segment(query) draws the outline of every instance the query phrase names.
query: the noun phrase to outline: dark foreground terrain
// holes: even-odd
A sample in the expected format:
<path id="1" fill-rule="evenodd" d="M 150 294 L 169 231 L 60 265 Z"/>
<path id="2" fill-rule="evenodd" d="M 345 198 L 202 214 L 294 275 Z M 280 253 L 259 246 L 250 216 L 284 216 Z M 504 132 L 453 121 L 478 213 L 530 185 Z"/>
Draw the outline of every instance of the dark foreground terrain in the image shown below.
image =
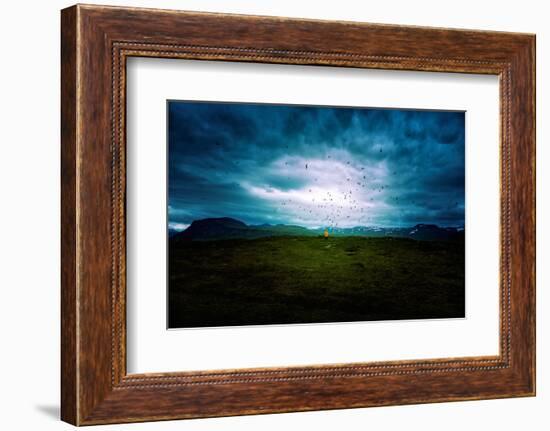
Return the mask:
<path id="1" fill-rule="evenodd" d="M 358 321 L 465 317 L 464 264 L 464 241 L 419 241 L 403 238 L 368 238 L 356 236 L 338 237 L 279 236 L 255 239 L 231 239 L 208 241 L 169 241 L 169 328 Z"/>

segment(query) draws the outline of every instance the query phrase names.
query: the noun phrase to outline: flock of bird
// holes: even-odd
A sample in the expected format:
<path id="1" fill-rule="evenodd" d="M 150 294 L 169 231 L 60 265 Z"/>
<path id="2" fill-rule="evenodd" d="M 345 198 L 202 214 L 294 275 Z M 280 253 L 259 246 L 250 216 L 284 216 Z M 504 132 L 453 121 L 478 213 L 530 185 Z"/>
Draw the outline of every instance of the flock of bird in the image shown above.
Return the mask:
<path id="1" fill-rule="evenodd" d="M 305 224 L 311 224 L 312 220 L 316 220 L 321 227 L 331 229 L 361 225 L 371 224 L 379 209 L 389 205 L 382 196 L 383 192 L 388 190 L 388 186 L 380 183 L 380 179 L 368 173 L 369 169 L 357 166 L 350 161 L 343 163 L 347 169 L 336 169 L 338 162 L 334 161 L 335 169 L 330 173 L 333 177 L 335 172 L 342 171 L 342 176 L 332 184 L 323 186 L 319 173 L 319 169 L 312 169 L 315 165 L 315 161 L 309 161 L 302 166 L 303 174 L 311 185 L 307 189 L 307 198 L 301 195 L 297 198 L 288 198 L 279 202 L 278 212 L 291 213 L 296 220 Z M 285 165 L 292 170 L 292 175 L 297 176 L 296 165 L 286 161 Z M 388 198 L 395 202 L 399 200 L 397 196 Z M 288 181 L 292 178 L 287 176 Z"/>

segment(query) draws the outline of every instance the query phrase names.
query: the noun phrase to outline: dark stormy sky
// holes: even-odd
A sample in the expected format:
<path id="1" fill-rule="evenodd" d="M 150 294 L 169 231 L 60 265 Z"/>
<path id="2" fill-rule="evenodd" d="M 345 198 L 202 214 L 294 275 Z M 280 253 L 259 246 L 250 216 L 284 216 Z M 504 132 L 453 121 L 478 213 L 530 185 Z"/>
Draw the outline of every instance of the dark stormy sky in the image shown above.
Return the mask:
<path id="1" fill-rule="evenodd" d="M 183 229 L 194 220 L 210 217 L 232 217 L 249 224 L 291 224 L 309 227 L 347 227 L 360 226 L 401 227 L 430 222 L 442 226 L 464 226 L 465 136 L 464 112 L 426 111 L 391 109 L 316 107 L 281 105 L 168 101 L 169 162 L 168 211 L 170 228 Z"/>

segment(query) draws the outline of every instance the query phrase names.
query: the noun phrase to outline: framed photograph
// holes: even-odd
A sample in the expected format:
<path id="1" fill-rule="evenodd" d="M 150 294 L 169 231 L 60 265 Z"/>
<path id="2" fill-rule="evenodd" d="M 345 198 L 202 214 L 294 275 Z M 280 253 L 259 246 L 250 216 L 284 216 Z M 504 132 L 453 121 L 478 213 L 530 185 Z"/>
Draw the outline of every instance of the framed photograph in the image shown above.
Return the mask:
<path id="1" fill-rule="evenodd" d="M 535 35 L 96 6 L 79 4 L 62 11 L 62 346 L 61 412 L 63 421 L 83 425 L 528 396 L 535 395 Z"/>

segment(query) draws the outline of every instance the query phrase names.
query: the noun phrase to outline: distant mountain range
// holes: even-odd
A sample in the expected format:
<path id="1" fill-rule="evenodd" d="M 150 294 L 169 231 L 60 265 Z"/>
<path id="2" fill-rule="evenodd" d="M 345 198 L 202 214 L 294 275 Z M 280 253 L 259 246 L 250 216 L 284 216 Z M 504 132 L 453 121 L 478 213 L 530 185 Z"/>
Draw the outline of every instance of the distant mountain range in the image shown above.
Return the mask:
<path id="1" fill-rule="evenodd" d="M 292 225 L 271 225 L 267 224 L 257 225 L 247 225 L 241 221 L 227 217 L 220 218 L 210 218 L 193 221 L 188 228 L 180 232 L 169 231 L 170 240 L 175 242 L 193 240 L 202 241 L 226 239 L 252 239 L 276 236 L 319 236 L 323 234 L 325 228 L 313 229 Z M 464 229 L 452 227 L 439 227 L 433 224 L 418 224 L 412 227 L 404 228 L 388 228 L 360 226 L 349 228 L 337 228 L 329 229 L 330 236 L 354 236 L 377 237 L 401 237 L 419 240 L 438 241 L 464 241 Z"/>

